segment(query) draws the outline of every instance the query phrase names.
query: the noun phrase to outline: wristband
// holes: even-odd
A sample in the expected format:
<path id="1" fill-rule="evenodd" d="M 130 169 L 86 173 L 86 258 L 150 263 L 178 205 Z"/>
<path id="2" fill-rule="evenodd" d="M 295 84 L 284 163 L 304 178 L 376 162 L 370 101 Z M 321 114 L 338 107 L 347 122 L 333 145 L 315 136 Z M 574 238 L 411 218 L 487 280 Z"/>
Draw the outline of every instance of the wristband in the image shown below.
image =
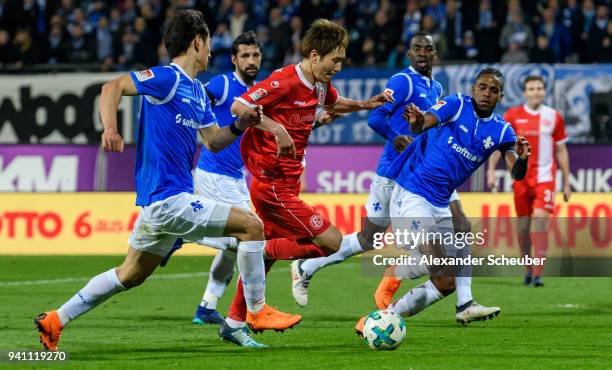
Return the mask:
<path id="1" fill-rule="evenodd" d="M 244 133 L 244 130 L 240 130 L 235 124 L 235 122 L 232 122 L 229 127 L 230 127 L 230 130 L 234 135 L 239 136 Z"/>

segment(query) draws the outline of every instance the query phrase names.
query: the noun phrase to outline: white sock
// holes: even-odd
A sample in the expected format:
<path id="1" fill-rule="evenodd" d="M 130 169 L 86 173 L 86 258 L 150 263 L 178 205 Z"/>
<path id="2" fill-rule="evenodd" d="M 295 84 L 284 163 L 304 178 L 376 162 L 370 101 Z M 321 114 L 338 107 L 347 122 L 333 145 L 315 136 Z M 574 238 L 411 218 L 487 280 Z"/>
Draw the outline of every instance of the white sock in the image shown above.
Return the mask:
<path id="1" fill-rule="evenodd" d="M 464 305 L 473 299 L 472 295 L 471 286 L 473 266 L 469 265 L 463 266 L 459 265 L 455 270 L 456 299 L 457 299 L 456 306 L 460 307 Z M 468 245 L 463 248 L 457 250 L 457 257 L 462 258 L 471 257 L 471 245 Z"/>
<path id="2" fill-rule="evenodd" d="M 237 260 L 237 264 L 241 276 L 247 308 L 249 312 L 254 313 L 259 312 L 262 308 L 265 302 L 265 270 L 263 256 L 265 241 L 248 241 L 246 242 L 241 242 L 238 247 Z"/>
<path id="3" fill-rule="evenodd" d="M 79 291 L 71 298 L 60 307 L 57 311 L 63 326 L 66 326 L 72 320 L 95 307 L 114 295 L 127 289 L 121 283 L 116 273 L 116 269 L 113 268 L 94 277 Z"/>
<path id="4" fill-rule="evenodd" d="M 413 279 L 417 279 L 423 276 L 429 275 L 429 271 L 426 264 L 421 265 L 417 264 L 413 265 L 406 264 L 402 265 L 396 266 L 394 274 L 399 281 L 405 278 Z"/>
<path id="5" fill-rule="evenodd" d="M 428 281 L 415 287 L 397 301 L 390 306 L 389 308 L 402 316 L 410 316 L 416 314 L 437 301 L 443 298 L 443 296 L 429 279 Z"/>
<path id="6" fill-rule="evenodd" d="M 326 266 L 339 263 L 347 259 L 352 256 L 364 252 L 360 245 L 357 236 L 357 232 L 350 234 L 343 237 L 339 250 L 329 256 L 307 259 L 302 263 L 301 268 L 307 275 L 311 276 L 318 270 Z"/>
<path id="7" fill-rule="evenodd" d="M 225 321 L 229 327 L 230 327 L 233 329 L 241 328 L 245 326 L 245 322 L 237 321 L 227 317 L 225 320 Z"/>
<path id="8" fill-rule="evenodd" d="M 206 237 L 208 238 L 203 238 L 197 241 L 197 244 L 202 245 L 208 246 L 220 250 L 236 250 L 238 243 L 238 239 L 231 237 L 224 237 L 210 238 Z"/>
<path id="9" fill-rule="evenodd" d="M 234 267 L 237 256 L 236 252 L 229 250 L 221 250 L 223 251 L 218 251 L 211 265 L 210 270 L 209 277 L 203 297 L 200 306 L 211 309 L 216 309 L 217 301 L 223 295 L 224 291 L 233 277 Z"/>
<path id="10" fill-rule="evenodd" d="M 456 291 L 457 298 L 456 307 L 460 307 L 473 299 L 472 295 L 471 286 L 471 282 L 472 278 L 468 276 L 464 277 L 457 276 L 459 277 L 455 277 Z"/>

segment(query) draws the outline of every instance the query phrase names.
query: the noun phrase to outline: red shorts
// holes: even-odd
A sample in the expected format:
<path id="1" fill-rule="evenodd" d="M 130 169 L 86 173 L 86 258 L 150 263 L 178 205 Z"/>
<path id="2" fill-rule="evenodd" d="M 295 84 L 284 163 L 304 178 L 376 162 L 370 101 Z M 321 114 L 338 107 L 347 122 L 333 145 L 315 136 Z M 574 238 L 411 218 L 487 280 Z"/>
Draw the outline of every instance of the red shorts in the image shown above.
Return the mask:
<path id="1" fill-rule="evenodd" d="M 518 216 L 528 216 L 532 215 L 534 209 L 540 208 L 552 213 L 554 209 L 555 195 L 555 182 L 540 183 L 533 186 L 528 185 L 524 180 L 513 184 L 515 209 Z"/>
<path id="2" fill-rule="evenodd" d="M 317 213 L 313 207 L 307 204 L 299 198 L 300 183 L 278 184 L 264 183 L 253 178 L 251 184 L 250 195 L 257 214 L 263 220 L 266 239 L 281 238 L 287 238 L 293 240 L 313 238 L 327 230 L 331 224 L 329 220 Z"/>

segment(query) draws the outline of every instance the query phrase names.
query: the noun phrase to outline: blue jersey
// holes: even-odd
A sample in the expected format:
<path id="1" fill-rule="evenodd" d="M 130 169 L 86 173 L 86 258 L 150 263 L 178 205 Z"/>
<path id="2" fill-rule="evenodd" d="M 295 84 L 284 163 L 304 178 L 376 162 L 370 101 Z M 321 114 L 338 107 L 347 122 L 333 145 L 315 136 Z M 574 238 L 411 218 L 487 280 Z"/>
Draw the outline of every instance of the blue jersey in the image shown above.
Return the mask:
<path id="1" fill-rule="evenodd" d="M 471 176 L 474 171 L 496 150 L 504 151 L 516 143 L 516 136 L 511 126 L 495 113 L 487 118 L 479 118 L 474 111 L 471 97 L 456 94 L 447 97 L 437 103 L 427 111 L 437 117 L 439 124 L 419 135 L 394 162 L 390 171 L 398 184 L 407 190 L 423 197 L 432 204 L 439 207 L 448 206 L 451 193 Z"/>
<path id="2" fill-rule="evenodd" d="M 212 109 L 221 127 L 229 125 L 238 118 L 231 113 L 231 106 L 236 98 L 243 94 L 248 90 L 248 86 L 234 73 L 222 74 L 214 77 L 205 85 L 205 89 L 214 99 Z M 228 176 L 239 179 L 244 177 L 243 171 L 244 165 L 240 152 L 240 138 L 238 138 L 224 149 L 216 153 L 211 152 L 203 146 L 200 155 L 197 166 L 205 171 Z"/>
<path id="3" fill-rule="evenodd" d="M 137 198 L 136 205 L 144 206 L 183 192 L 193 193 L 193 184 L 192 169 L 196 149 L 198 129 L 216 124 L 216 119 L 210 108 L 210 103 L 201 82 L 190 77 L 176 64 L 169 66 L 160 66 L 130 74 L 139 95 L 144 95 L 140 115 L 136 152 L 135 174 Z"/>
<path id="4" fill-rule="evenodd" d="M 377 174 L 384 177 L 389 177 L 388 172 L 392 162 L 397 158 L 399 154 L 393 146 L 393 140 L 399 135 L 410 135 L 415 136 L 410 130 L 408 122 L 402 118 L 403 111 L 406 105 L 413 103 L 422 110 L 427 110 L 440 99 L 442 91 L 441 83 L 420 74 L 414 68 L 410 67 L 401 72 L 392 76 L 387 83 L 386 88 L 392 92 L 394 99 L 394 103 L 386 103 L 372 112 L 368 119 L 368 125 L 387 139 L 377 169 Z"/>

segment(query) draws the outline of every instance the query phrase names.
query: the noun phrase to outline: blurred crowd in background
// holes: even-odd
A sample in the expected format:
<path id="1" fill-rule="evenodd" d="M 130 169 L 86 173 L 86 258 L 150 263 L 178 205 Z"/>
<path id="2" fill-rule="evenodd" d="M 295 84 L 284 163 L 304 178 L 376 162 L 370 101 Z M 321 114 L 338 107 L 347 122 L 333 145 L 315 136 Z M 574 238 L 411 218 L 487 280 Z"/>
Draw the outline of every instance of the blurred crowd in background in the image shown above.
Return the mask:
<path id="1" fill-rule="evenodd" d="M 346 66 L 400 68 L 409 64 L 405 57 L 407 45 L 413 34 L 422 29 L 434 35 L 441 62 L 566 63 L 612 63 L 612 25 L 610 18 L 612 0 L 445 0 L 204 0 L 0 0 L 0 70 L 5 72 L 30 71 L 36 66 L 43 70 L 66 64 L 79 64 L 86 70 L 119 70 L 170 63 L 162 39 L 167 19 L 180 9 L 193 8 L 203 11 L 212 33 L 212 67 L 221 70 L 231 69 L 230 50 L 233 39 L 244 31 L 255 30 L 262 45 L 264 57 L 262 68 L 269 70 L 301 60 L 299 44 L 302 36 L 309 24 L 318 17 L 333 19 L 349 31 L 350 40 Z"/>

